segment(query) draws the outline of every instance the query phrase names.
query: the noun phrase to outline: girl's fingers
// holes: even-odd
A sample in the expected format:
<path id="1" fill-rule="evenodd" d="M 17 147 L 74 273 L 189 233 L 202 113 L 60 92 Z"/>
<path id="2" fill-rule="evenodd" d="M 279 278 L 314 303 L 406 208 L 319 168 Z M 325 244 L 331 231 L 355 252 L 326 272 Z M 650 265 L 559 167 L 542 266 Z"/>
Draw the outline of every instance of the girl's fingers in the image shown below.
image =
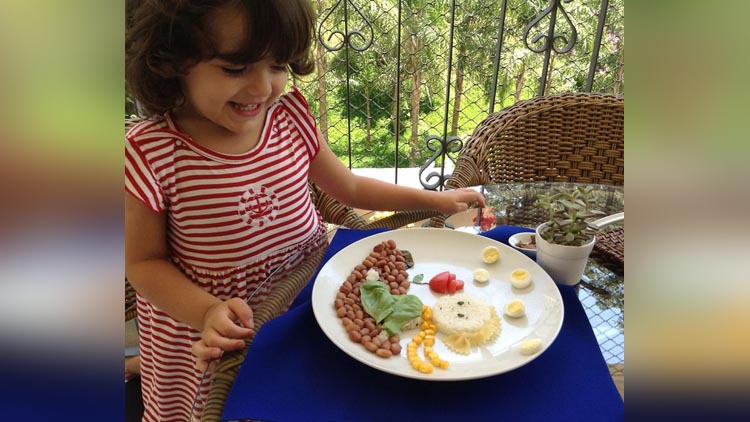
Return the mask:
<path id="1" fill-rule="evenodd" d="M 249 337 L 255 332 L 250 328 L 241 327 L 229 319 L 222 321 L 213 329 L 221 336 L 236 339 L 241 339 Z"/>
<path id="2" fill-rule="evenodd" d="M 485 199 L 483 195 L 476 191 L 472 189 L 465 188 L 461 188 L 456 191 L 461 195 L 459 197 L 461 201 L 465 203 L 478 202 L 481 207 L 485 207 Z"/>
<path id="3" fill-rule="evenodd" d="M 224 336 L 220 333 L 215 331 L 211 331 L 204 334 L 203 337 L 204 341 L 211 347 L 220 349 L 226 351 L 236 350 L 245 347 L 245 341 L 241 339 L 237 338 L 232 338 Z M 241 329 L 240 326 L 236 328 Z"/>
<path id="4" fill-rule="evenodd" d="M 476 191 L 472 189 L 464 188 L 459 189 L 465 194 L 464 199 L 465 197 L 466 202 L 477 202 L 484 207 L 485 204 L 485 199 L 483 195 Z"/>
<path id="5" fill-rule="evenodd" d="M 216 369 L 218 367 L 219 361 L 218 359 L 208 361 L 201 359 L 197 359 L 195 364 L 195 368 L 199 371 L 204 373 L 207 369 L 207 368 L 212 371 Z"/>
<path id="6" fill-rule="evenodd" d="M 207 346 L 203 339 L 192 344 L 192 350 L 193 354 L 196 358 L 195 366 L 200 372 L 205 371 L 207 367 L 215 367 L 218 363 L 218 359 L 220 359 L 224 352 L 220 348 Z"/>
<path id="7" fill-rule="evenodd" d="M 226 302 L 227 306 L 231 312 L 233 312 L 240 321 L 245 328 L 252 329 L 254 328 L 253 315 L 252 310 L 249 305 L 242 300 L 238 298 L 233 298 Z"/>
<path id="8" fill-rule="evenodd" d="M 207 345 L 204 340 L 200 340 L 192 344 L 192 351 L 195 356 L 200 359 L 209 360 L 216 359 L 220 358 L 223 352 L 221 348 Z"/>

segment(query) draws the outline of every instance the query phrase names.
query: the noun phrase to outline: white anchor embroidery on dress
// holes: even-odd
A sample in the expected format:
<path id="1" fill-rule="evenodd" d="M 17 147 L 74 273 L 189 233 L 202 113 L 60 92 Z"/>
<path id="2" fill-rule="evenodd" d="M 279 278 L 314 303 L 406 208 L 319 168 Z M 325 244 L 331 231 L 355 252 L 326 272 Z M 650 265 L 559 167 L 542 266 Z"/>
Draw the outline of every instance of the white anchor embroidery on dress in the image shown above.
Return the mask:
<path id="1" fill-rule="evenodd" d="M 275 193 L 269 187 L 256 185 L 250 187 L 247 191 L 242 194 L 239 203 L 239 215 L 243 221 L 252 226 L 262 227 L 271 222 L 275 219 L 279 207 Z"/>

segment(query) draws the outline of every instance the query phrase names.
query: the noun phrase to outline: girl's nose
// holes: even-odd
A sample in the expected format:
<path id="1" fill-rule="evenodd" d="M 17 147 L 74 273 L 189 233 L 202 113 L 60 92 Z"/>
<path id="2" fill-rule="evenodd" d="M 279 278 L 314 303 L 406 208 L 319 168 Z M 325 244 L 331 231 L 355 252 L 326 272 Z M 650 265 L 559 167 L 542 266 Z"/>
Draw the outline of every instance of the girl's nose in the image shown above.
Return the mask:
<path id="1" fill-rule="evenodd" d="M 271 94 L 272 89 L 270 76 L 268 72 L 261 69 L 259 69 L 252 72 L 247 72 L 245 88 L 249 94 L 257 96 L 267 96 Z"/>

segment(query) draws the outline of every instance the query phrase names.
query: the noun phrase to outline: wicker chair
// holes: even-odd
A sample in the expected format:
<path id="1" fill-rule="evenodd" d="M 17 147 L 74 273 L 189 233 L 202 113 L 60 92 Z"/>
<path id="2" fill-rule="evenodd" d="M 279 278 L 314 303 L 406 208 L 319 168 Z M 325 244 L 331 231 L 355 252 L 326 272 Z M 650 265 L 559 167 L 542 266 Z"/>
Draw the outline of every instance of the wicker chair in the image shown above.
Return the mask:
<path id="1" fill-rule="evenodd" d="M 496 184 L 520 182 L 570 182 L 624 185 L 624 100 L 622 96 L 594 93 L 564 93 L 523 100 L 487 117 L 467 140 L 458 158 L 454 172 L 446 182 L 446 187 L 451 189 L 492 183 Z M 620 229 L 599 239 L 595 253 L 601 254 L 600 258 L 613 260 L 616 272 L 622 273 L 624 232 Z M 444 227 L 446 215 L 438 215 L 429 221 L 431 227 Z"/>
<path id="2" fill-rule="evenodd" d="M 594 183 L 618 185 L 624 185 L 624 98 L 612 95 L 589 93 L 568 93 L 538 97 L 521 101 L 486 118 L 468 139 L 459 157 L 455 171 L 446 182 L 447 187 L 454 188 L 492 183 L 532 182 L 537 181 Z"/>

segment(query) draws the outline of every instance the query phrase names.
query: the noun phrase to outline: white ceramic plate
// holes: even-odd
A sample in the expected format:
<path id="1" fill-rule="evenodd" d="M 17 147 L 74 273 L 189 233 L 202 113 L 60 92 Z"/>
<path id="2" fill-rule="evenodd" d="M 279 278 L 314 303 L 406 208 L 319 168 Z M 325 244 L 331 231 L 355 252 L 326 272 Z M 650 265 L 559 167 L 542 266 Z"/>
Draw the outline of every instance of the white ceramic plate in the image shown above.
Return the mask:
<path id="1" fill-rule="evenodd" d="M 376 369 L 402 377 L 438 381 L 476 379 L 511 371 L 532 361 L 551 345 L 561 329 L 564 311 L 559 290 L 546 272 L 532 260 L 507 245 L 482 236 L 444 229 L 426 228 L 415 228 L 383 232 L 355 242 L 332 257 L 321 270 L 313 287 L 312 304 L 315 317 L 322 330 L 335 345 L 355 359 Z M 335 311 L 334 304 L 336 293 L 352 270 L 366 258 L 376 244 L 392 238 L 399 249 L 411 251 L 416 266 L 408 270 L 411 280 L 418 274 L 424 274 L 425 283 L 438 272 L 451 271 L 466 283 L 462 293 L 477 297 L 494 306 L 502 322 L 500 336 L 494 340 L 472 349 L 467 357 L 451 351 L 442 342 L 440 333 L 433 347 L 440 357 L 450 362 L 447 369 L 435 368 L 431 374 L 420 373 L 409 365 L 406 355 L 406 346 L 419 330 L 413 329 L 400 333 L 401 355 L 385 359 L 370 353 L 361 344 L 352 342 Z M 524 289 L 515 289 L 510 285 L 509 274 L 516 268 L 523 268 L 531 272 L 532 284 Z M 432 306 L 441 295 L 432 292 L 427 285 L 412 284 L 408 293 L 418 296 L 424 304 Z M 514 319 L 503 314 L 504 305 L 512 299 L 521 299 L 526 305 L 526 316 Z M 484 264 L 481 259 L 482 248 L 495 245 L 501 252 L 501 259 L 493 264 Z M 534 355 L 522 355 L 518 345 L 534 337 L 541 340 L 541 350 Z M 473 271 L 477 268 L 486 268 L 490 273 L 490 283 L 480 284 L 473 281 Z M 418 350 L 421 359 L 425 359 L 421 344 Z"/>

